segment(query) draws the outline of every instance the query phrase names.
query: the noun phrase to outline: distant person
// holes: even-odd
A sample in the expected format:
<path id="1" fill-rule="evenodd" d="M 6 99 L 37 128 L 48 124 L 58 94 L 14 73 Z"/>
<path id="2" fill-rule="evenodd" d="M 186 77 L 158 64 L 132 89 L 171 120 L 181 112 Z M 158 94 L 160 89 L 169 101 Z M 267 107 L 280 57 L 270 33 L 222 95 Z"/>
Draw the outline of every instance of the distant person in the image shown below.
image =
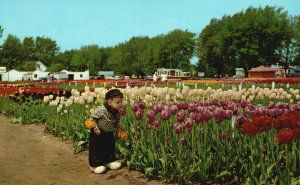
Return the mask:
<path id="1" fill-rule="evenodd" d="M 156 71 L 153 75 L 153 82 L 156 82 L 157 80 L 157 76 Z"/>
<path id="2" fill-rule="evenodd" d="M 167 82 L 168 78 L 167 80 L 167 74 L 163 73 L 161 76 L 161 81 L 163 82 Z"/>
<path id="3" fill-rule="evenodd" d="M 48 73 L 47 82 L 51 82 L 51 73 Z"/>
<path id="4" fill-rule="evenodd" d="M 119 122 L 120 118 L 119 111 L 122 107 L 123 98 L 123 94 L 117 89 L 112 89 L 107 92 L 105 96 L 105 100 L 104 105 L 97 107 L 91 115 L 91 119 L 96 123 L 95 127 L 91 129 L 89 141 L 89 160 L 90 170 L 96 174 L 100 174 L 105 172 L 107 168 L 114 170 L 121 168 L 121 163 L 116 161 L 115 152 L 115 139 L 114 132 L 119 126 Z"/>

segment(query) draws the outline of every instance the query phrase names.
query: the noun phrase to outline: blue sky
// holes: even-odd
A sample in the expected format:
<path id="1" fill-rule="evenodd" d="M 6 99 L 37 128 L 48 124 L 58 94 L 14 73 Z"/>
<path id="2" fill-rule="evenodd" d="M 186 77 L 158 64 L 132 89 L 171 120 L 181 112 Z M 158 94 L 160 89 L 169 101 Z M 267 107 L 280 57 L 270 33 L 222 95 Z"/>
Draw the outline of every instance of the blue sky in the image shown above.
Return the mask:
<path id="1" fill-rule="evenodd" d="M 96 44 L 102 47 L 113 46 L 119 43 L 124 42 L 135 36 L 148 36 L 152 37 L 161 34 L 165 34 L 175 29 L 188 30 L 198 34 L 209 23 L 212 18 L 220 18 L 224 15 L 232 15 L 245 9 L 250 6 L 256 7 L 269 5 L 271 6 L 282 7 L 291 15 L 300 15 L 300 0 L 199 0 L 0 0 L 0 24 L 4 30 L 2 38 L 0 38 L 0 45 L 6 39 L 8 34 L 12 34 L 18 37 L 21 41 L 28 36 L 44 36 L 55 40 L 62 51 L 73 49 L 77 49 L 85 45 Z"/>

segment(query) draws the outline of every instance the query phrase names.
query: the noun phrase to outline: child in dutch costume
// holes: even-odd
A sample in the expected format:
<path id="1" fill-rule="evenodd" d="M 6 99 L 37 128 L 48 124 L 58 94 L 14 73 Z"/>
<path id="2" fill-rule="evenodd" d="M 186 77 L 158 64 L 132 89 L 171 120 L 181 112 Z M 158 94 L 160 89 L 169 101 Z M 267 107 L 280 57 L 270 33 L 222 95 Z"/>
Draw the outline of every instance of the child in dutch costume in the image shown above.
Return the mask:
<path id="1" fill-rule="evenodd" d="M 91 115 L 91 119 L 96 123 L 95 127 L 91 129 L 89 141 L 89 163 L 91 171 L 97 174 L 104 173 L 106 170 L 106 168 L 113 169 L 118 169 L 121 167 L 121 163 L 116 161 L 115 152 L 115 141 L 114 132 L 119 126 L 119 122 L 120 118 L 119 111 L 122 107 L 123 98 L 123 94 L 117 89 L 112 89 L 107 92 L 105 96 L 105 102 L 103 106 L 97 107 Z"/>

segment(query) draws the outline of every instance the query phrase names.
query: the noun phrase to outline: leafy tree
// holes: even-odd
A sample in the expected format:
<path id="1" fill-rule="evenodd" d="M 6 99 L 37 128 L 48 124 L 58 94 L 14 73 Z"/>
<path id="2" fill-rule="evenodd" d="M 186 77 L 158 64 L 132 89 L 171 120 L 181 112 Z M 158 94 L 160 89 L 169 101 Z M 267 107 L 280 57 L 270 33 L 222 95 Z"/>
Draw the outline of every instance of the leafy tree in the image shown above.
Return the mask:
<path id="1" fill-rule="evenodd" d="M 32 71 L 36 70 L 37 66 L 36 65 L 36 61 L 25 61 L 27 62 L 23 62 L 18 66 L 16 66 L 16 69 L 22 71 Z"/>
<path id="2" fill-rule="evenodd" d="M 108 59 L 107 67 L 111 70 L 114 70 L 118 74 L 122 74 L 130 76 L 134 74 L 138 77 L 142 77 L 147 74 L 152 74 L 156 69 L 158 65 L 158 61 L 160 45 L 157 38 L 151 39 L 147 37 L 132 37 L 128 42 L 122 43 L 111 49 L 110 56 Z"/>
<path id="3" fill-rule="evenodd" d="M 172 68 L 176 68 L 187 69 L 189 68 L 190 60 L 194 53 L 195 46 L 196 44 L 194 39 L 195 35 L 194 33 L 188 31 L 184 31 L 176 29 L 167 34 L 164 40 L 162 47 L 162 53 L 161 51 L 160 56 L 161 62 L 160 60 L 161 67 Z"/>
<path id="4" fill-rule="evenodd" d="M 2 51 L 2 47 L 0 44 L 0 66 L 2 63 L 2 58 L 3 60 Z M 3 29 L 0 24 L 0 39 L 2 37 Z"/>
<path id="5" fill-rule="evenodd" d="M 105 61 L 102 61 L 103 57 L 102 55 L 103 49 L 99 48 L 99 46 L 97 45 L 88 45 L 90 46 L 85 46 L 80 49 L 79 51 L 75 52 L 72 58 L 71 63 L 71 67 L 75 69 L 75 70 L 79 70 L 81 71 L 89 69 L 91 75 L 96 75 L 100 68 L 104 66 Z"/>
<path id="6" fill-rule="evenodd" d="M 294 36 L 292 40 L 292 43 L 290 43 L 289 47 L 291 51 L 290 54 L 290 58 L 293 60 L 289 63 L 292 65 L 296 65 L 300 66 L 300 16 L 296 16 L 292 18 L 292 23 L 294 34 Z"/>
<path id="7" fill-rule="evenodd" d="M 47 69 L 47 71 L 51 72 L 55 72 L 60 71 L 65 69 L 65 66 L 63 64 L 59 63 L 53 63 L 55 64 L 51 64 Z"/>
<path id="8" fill-rule="evenodd" d="M 43 62 L 46 66 L 50 66 L 50 64 L 54 61 L 56 56 L 57 56 L 59 51 L 59 47 L 57 46 L 56 41 L 53 40 L 49 38 L 41 37 L 37 37 L 36 40 L 36 54 L 37 60 L 39 60 Z"/>
<path id="9" fill-rule="evenodd" d="M 159 35 L 157 36 L 152 38 L 149 42 L 147 50 L 148 55 L 149 59 L 146 63 L 145 70 L 146 74 L 153 74 L 156 70 L 158 68 L 162 67 L 160 56 L 161 56 L 162 49 L 165 35 Z"/>
<path id="10" fill-rule="evenodd" d="M 276 51 L 280 58 L 279 64 L 283 65 L 285 69 L 289 69 L 287 68 L 292 64 L 293 64 L 299 53 L 299 47 L 298 43 L 295 39 L 291 39 L 293 40 L 285 41 L 282 43 L 282 47 L 277 50 Z"/>
<path id="11" fill-rule="evenodd" d="M 26 61 L 35 61 L 37 60 L 36 51 L 35 42 L 33 38 L 31 37 L 25 37 L 23 41 L 23 45 L 24 59 Z"/>
<path id="12" fill-rule="evenodd" d="M 126 61 L 130 63 L 125 63 L 125 65 L 129 65 L 131 69 L 132 72 L 137 75 L 137 77 L 142 77 L 145 75 L 145 71 L 144 69 L 147 63 L 149 63 L 150 62 L 146 62 L 149 60 L 147 50 L 149 38 L 147 37 L 132 37 L 126 45 L 126 54 L 128 57 Z"/>
<path id="13" fill-rule="evenodd" d="M 121 43 L 113 48 L 111 54 L 111 55 L 108 60 L 106 65 L 109 70 L 113 70 L 116 74 L 122 74 L 130 76 L 133 74 L 133 70 L 132 70 L 129 56 L 130 56 L 124 43 Z"/>
<path id="14" fill-rule="evenodd" d="M 112 54 L 113 48 L 114 47 L 107 47 L 105 48 L 100 48 L 101 54 L 102 52 L 101 59 L 101 65 L 100 63 L 98 67 L 99 69 L 100 70 L 106 71 L 111 69 L 108 66 L 108 61 Z"/>
<path id="15" fill-rule="evenodd" d="M 225 16 L 220 20 L 212 19 L 209 25 L 205 28 L 204 28 L 199 36 L 197 54 L 203 64 L 207 66 L 207 71 L 213 71 L 212 68 L 215 69 L 218 75 L 222 74 L 233 73 L 235 67 L 243 67 L 246 72 L 253 67 L 256 67 L 260 65 L 269 65 L 277 63 L 280 59 L 278 55 L 275 51 L 282 46 L 282 43 L 289 40 L 292 34 L 287 16 L 287 12 L 285 12 L 280 8 L 276 8 L 267 6 L 264 8 L 254 8 L 250 7 L 244 11 L 238 13 L 231 16 Z"/>
<path id="16" fill-rule="evenodd" d="M 15 65 L 16 66 L 20 65 L 23 60 L 24 62 L 23 53 L 23 49 L 22 45 L 20 41 L 17 37 L 10 34 L 9 34 L 7 38 L 4 42 L 2 46 L 2 56 L 1 65 L 2 65 L 6 66 L 8 70 L 12 69 Z"/>
<path id="17" fill-rule="evenodd" d="M 174 68 L 190 69 L 190 59 L 193 55 L 195 44 L 194 35 L 196 34 L 187 31 L 175 30 L 167 35 L 159 35 L 153 38 L 143 37 L 133 37 L 127 42 L 118 45 L 112 48 L 110 57 L 109 57 L 107 65 L 110 70 L 114 70 L 118 74 L 123 74 L 130 75 L 134 74 L 138 76 L 138 77 L 142 77 L 147 74 L 152 74 L 159 67 L 165 67 L 169 68 L 170 64 Z"/>
<path id="18" fill-rule="evenodd" d="M 3 29 L 1 25 L 0 26 L 0 39 L 2 37 Z"/>
<path id="19" fill-rule="evenodd" d="M 60 64 L 65 67 L 64 68 L 64 69 L 69 70 L 75 70 L 71 68 L 71 62 L 74 55 L 77 51 L 76 50 L 72 50 L 68 51 L 68 50 L 62 53 L 59 53 L 55 60 L 56 61 L 52 64 Z"/>

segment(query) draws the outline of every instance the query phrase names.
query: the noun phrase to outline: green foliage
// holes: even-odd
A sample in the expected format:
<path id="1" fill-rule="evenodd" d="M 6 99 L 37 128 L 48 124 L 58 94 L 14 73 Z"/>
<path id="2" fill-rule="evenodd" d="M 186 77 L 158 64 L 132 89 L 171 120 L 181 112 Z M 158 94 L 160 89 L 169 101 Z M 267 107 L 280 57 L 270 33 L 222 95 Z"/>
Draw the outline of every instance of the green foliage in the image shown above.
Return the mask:
<path id="1" fill-rule="evenodd" d="M 27 61 L 36 61 L 37 59 L 36 52 L 36 48 L 34 39 L 31 37 L 25 37 L 23 41 L 23 48 L 24 60 Z"/>
<path id="2" fill-rule="evenodd" d="M 73 57 L 76 52 L 76 50 L 72 50 L 68 51 L 68 50 L 62 53 L 59 53 L 56 58 L 54 63 L 56 64 L 60 64 L 64 66 L 64 69 L 77 71 L 73 69 L 71 69 L 71 61 Z"/>
<path id="3" fill-rule="evenodd" d="M 113 70 L 116 74 L 135 75 L 142 78 L 145 75 L 152 75 L 154 71 L 158 68 L 164 67 L 169 68 L 179 68 L 185 71 L 196 71 L 190 64 L 190 59 L 196 54 L 199 58 L 197 70 L 205 72 L 206 77 L 212 77 L 217 74 L 220 75 L 233 75 L 235 71 L 234 68 L 241 67 L 247 72 L 250 68 L 262 65 L 269 65 L 278 63 L 286 67 L 289 65 L 300 65 L 300 49 L 299 45 L 300 41 L 300 16 L 289 17 L 286 11 L 280 8 L 266 6 L 258 8 L 250 7 L 231 16 L 225 15 L 220 19 L 212 19 L 209 24 L 200 33 L 198 39 L 194 39 L 196 34 L 185 30 L 176 29 L 166 34 L 163 34 L 150 38 L 146 36 L 140 36 L 132 37 L 130 40 L 112 47 L 103 48 L 96 45 L 83 46 L 78 50 L 72 50 L 59 53 L 59 48 L 54 40 L 46 37 L 25 37 L 22 44 L 16 36 L 9 35 L 3 44 L 0 53 L 0 65 L 6 66 L 8 70 L 18 66 L 23 65 L 25 61 L 41 61 L 52 70 L 61 69 L 61 66 L 68 70 L 77 71 L 83 71 L 89 69 L 91 75 L 97 75 L 98 71 L 103 70 Z M 0 25 L 0 38 L 2 35 L 3 29 Z"/>
<path id="4" fill-rule="evenodd" d="M 49 38 L 41 37 L 37 37 L 35 42 L 36 48 L 36 56 L 38 60 L 43 62 L 46 66 L 48 66 L 54 61 L 56 56 L 57 56 L 59 51 L 59 47 L 57 46 L 56 41 L 53 40 Z"/>
<path id="5" fill-rule="evenodd" d="M 15 66 L 19 65 L 24 60 L 23 53 L 22 43 L 20 41 L 16 36 L 9 34 L 7 38 L 4 42 L 2 46 L 1 58 L 0 65 L 5 66 L 6 66 L 8 70 L 12 69 Z"/>
<path id="6" fill-rule="evenodd" d="M 47 70 L 47 71 L 51 72 L 55 72 L 60 71 L 65 69 L 65 66 L 63 64 L 57 63 L 53 63 L 55 64 L 50 64 L 52 65 L 48 67 Z"/>
<path id="7" fill-rule="evenodd" d="M 297 139 L 293 143 L 285 144 L 279 144 L 273 141 L 276 136 L 276 129 L 271 129 L 270 131 L 259 133 L 254 136 L 243 134 L 235 127 L 233 127 L 230 119 L 226 120 L 221 123 L 217 123 L 212 119 L 203 123 L 196 122 L 193 126 L 192 130 L 183 129 L 182 133 L 176 134 L 174 130 L 174 123 L 178 123 L 176 115 L 172 115 L 170 119 L 164 121 L 159 119 L 160 113 L 156 117 L 160 122 L 160 126 L 153 126 L 150 129 L 145 115 L 142 120 L 135 120 L 135 114 L 131 109 L 130 105 L 126 105 L 126 115 L 121 118 L 120 127 L 124 130 L 128 131 L 128 138 L 124 140 L 117 140 L 117 146 L 118 154 L 124 158 L 130 169 L 134 168 L 141 171 L 151 178 L 162 176 L 170 180 L 179 184 L 191 184 L 195 182 L 205 183 L 208 181 L 214 181 L 220 184 L 225 184 L 238 177 L 237 184 L 242 184 L 246 179 L 248 184 L 290 184 L 299 182 L 300 168 L 300 143 Z M 75 152 L 79 151 L 87 147 L 89 134 L 89 129 L 85 128 L 84 121 L 90 114 L 90 109 L 96 104 L 73 104 L 70 106 L 63 105 L 57 106 L 50 106 L 45 104 L 40 100 L 34 100 L 33 98 L 17 97 L 11 98 L 5 97 L 0 100 L 0 112 L 7 115 L 13 115 L 13 122 L 25 124 L 34 123 L 45 123 L 45 131 L 54 135 L 67 139 L 74 140 Z M 223 132 L 228 134 L 224 137 L 219 136 Z M 144 114 L 150 109 L 147 107 Z M 165 139 L 167 135 L 169 139 Z"/>
<path id="8" fill-rule="evenodd" d="M 34 61 L 41 60 L 44 64 L 49 66 L 54 60 L 58 53 L 59 49 L 56 44 L 57 43 L 49 38 L 37 37 L 35 41 L 32 37 L 25 37 L 22 44 L 17 37 L 9 34 L 7 38 L 4 42 L 2 46 L 0 65 L 6 66 L 9 70 L 14 68 L 23 69 L 27 69 L 34 70 L 30 62 L 29 63 L 26 61 Z"/>
<path id="9" fill-rule="evenodd" d="M 132 37 L 128 42 L 120 44 L 114 48 L 113 48 L 111 57 L 108 60 L 108 67 L 112 70 L 116 72 L 116 74 L 121 74 L 130 75 L 135 74 L 138 76 L 144 76 L 146 72 L 151 71 L 151 68 L 149 71 L 149 67 L 150 66 L 146 65 L 150 63 L 152 53 L 150 48 L 148 48 L 149 44 L 149 38 L 147 37 Z M 146 66 L 146 70 L 144 72 L 144 70 Z"/>
<path id="10" fill-rule="evenodd" d="M 195 46 L 195 40 L 194 38 L 195 34 L 191 32 L 179 30 L 175 30 L 165 35 L 159 35 L 155 37 L 151 38 L 145 37 L 133 37 L 127 42 L 118 45 L 112 49 L 111 56 L 109 57 L 107 65 L 110 70 L 114 70 L 117 74 L 123 74 L 130 75 L 134 74 L 139 77 L 142 77 L 147 74 L 149 75 L 153 73 L 157 68 L 161 67 L 174 68 L 178 68 L 186 70 L 190 70 L 190 60 L 193 55 Z"/>
<path id="11" fill-rule="evenodd" d="M 98 48 L 100 47 L 97 45 L 88 45 L 90 46 L 86 46 L 82 47 L 79 51 L 74 52 L 72 58 L 70 66 L 71 68 L 77 71 L 83 71 L 89 69 L 90 73 L 90 74 L 94 75 L 98 75 L 97 74 L 100 69 L 102 69 L 106 62 L 104 59 L 105 59 L 105 55 L 102 48 Z"/>
<path id="12" fill-rule="evenodd" d="M 23 71 L 32 71 L 36 70 L 37 66 L 36 67 L 36 62 L 34 61 L 28 61 L 24 62 L 15 68 L 18 70 Z"/>
<path id="13" fill-rule="evenodd" d="M 1 25 L 0 26 L 0 39 L 2 37 L 3 29 Z"/>
<path id="14" fill-rule="evenodd" d="M 161 67 L 172 68 L 178 68 L 186 70 L 190 69 L 189 68 L 190 60 L 194 53 L 195 46 L 196 44 L 194 39 L 195 35 L 194 33 L 188 31 L 184 31 L 176 29 L 172 31 L 165 36 L 164 41 L 162 45 L 162 50 L 160 54 L 160 61 Z"/>
<path id="15" fill-rule="evenodd" d="M 232 73 L 236 67 L 243 67 L 247 71 L 253 67 L 256 67 L 260 65 L 269 65 L 279 63 L 280 57 L 274 52 L 278 49 L 284 47 L 282 43 L 290 41 L 293 34 L 290 23 L 287 16 L 287 12 L 285 12 L 280 8 L 277 9 L 273 7 L 266 6 L 265 8 L 254 8 L 250 7 L 243 11 L 233 15 L 234 16 L 225 16 L 220 20 L 212 19 L 209 25 L 204 28 L 201 33 L 198 40 L 198 47 L 197 54 L 200 59 L 202 64 L 207 65 L 207 71 L 212 68 L 216 69 L 217 74 L 225 74 Z"/>
<path id="16" fill-rule="evenodd" d="M 293 28 L 295 36 L 294 39 L 295 39 L 297 44 L 296 47 L 299 49 L 295 51 L 297 54 L 291 64 L 294 65 L 300 65 L 300 17 L 299 15 L 297 16 L 292 18 Z"/>

